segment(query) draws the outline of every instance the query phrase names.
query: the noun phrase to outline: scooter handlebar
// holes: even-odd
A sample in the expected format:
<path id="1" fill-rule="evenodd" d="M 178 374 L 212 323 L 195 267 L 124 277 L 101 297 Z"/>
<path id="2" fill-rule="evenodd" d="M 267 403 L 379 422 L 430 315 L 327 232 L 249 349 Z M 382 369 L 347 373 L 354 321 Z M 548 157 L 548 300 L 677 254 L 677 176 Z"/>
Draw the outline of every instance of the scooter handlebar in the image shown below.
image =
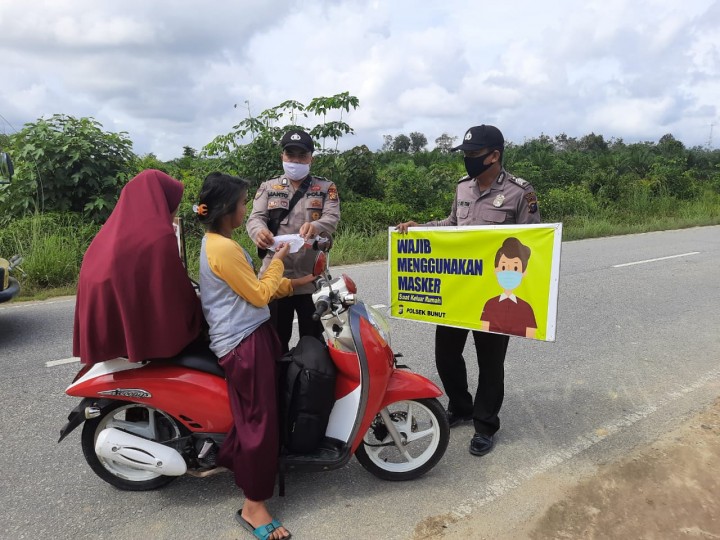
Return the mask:
<path id="1" fill-rule="evenodd" d="M 312 320 L 316 322 L 320 320 L 321 316 L 329 309 L 330 305 L 330 300 L 328 296 L 324 296 L 319 298 L 315 304 L 316 308 L 312 316 Z"/>

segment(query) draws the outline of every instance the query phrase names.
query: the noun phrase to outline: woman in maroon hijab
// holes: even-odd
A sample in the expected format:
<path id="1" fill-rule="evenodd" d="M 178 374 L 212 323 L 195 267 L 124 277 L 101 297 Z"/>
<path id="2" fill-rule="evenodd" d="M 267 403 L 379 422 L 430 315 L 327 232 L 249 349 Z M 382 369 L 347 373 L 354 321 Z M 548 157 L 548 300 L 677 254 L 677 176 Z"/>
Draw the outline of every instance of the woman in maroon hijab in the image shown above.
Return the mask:
<path id="1" fill-rule="evenodd" d="M 133 362 L 176 355 L 199 336 L 203 319 L 199 301 L 180 258 L 172 220 L 181 200 L 184 187 L 180 182 L 157 170 L 146 170 L 137 175 L 123 188 L 118 202 L 111 215 L 85 253 L 79 277 L 74 324 L 73 354 L 80 357 L 82 363 L 91 364 L 119 357 L 126 357 Z"/>

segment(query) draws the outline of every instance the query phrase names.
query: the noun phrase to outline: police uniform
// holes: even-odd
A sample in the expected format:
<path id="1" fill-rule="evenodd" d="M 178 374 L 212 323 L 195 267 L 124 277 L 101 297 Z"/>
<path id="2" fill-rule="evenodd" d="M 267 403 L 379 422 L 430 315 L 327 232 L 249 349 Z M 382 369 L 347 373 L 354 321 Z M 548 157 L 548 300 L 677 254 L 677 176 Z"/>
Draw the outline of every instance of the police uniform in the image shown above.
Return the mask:
<path id="1" fill-rule="evenodd" d="M 425 226 L 499 225 L 508 224 L 531 224 L 540 223 L 540 217 L 535 190 L 526 180 L 512 176 L 506 171 L 502 169 L 498 177 L 488 190 L 481 191 L 474 180 L 466 176 L 461 179 L 458 184 L 450 216 L 443 220 L 428 222 Z"/>
<path id="2" fill-rule="evenodd" d="M 472 417 L 476 433 L 492 437 L 500 427 L 499 414 L 504 396 L 504 361 L 510 336 L 477 331 L 472 331 L 479 369 L 477 392 L 474 398 L 468 391 L 467 372 L 463 354 L 469 330 L 438 325 L 436 329 L 435 346 L 436 367 L 449 400 L 449 410 L 453 416 L 461 419 Z M 451 213 L 446 219 L 426 223 L 422 226 L 453 226 L 523 224 L 540 223 L 540 214 L 535 189 L 526 180 L 515 177 L 502 168 L 498 176 L 488 189 L 481 191 L 475 180 L 465 176 L 458 183 Z M 473 134 L 470 129 L 465 138 L 466 142 Z"/>
<path id="3" fill-rule="evenodd" d="M 335 233 L 340 217 L 340 207 L 337 189 L 334 183 L 321 177 L 311 176 L 311 182 L 304 196 L 295 205 L 287 216 L 280 223 L 276 235 L 297 234 L 304 223 L 312 222 L 318 233 L 323 233 L 330 237 Z M 292 332 L 293 309 L 297 309 L 300 336 L 307 334 L 321 336 L 322 330 L 320 325 L 310 320 L 314 307 L 311 296 L 315 290 L 313 284 L 296 287 L 292 296 L 279 300 L 281 306 L 271 305 L 271 311 L 279 307 L 281 312 L 272 314 L 277 317 L 276 326 L 285 352 Z M 246 225 L 247 231 L 251 239 L 255 240 L 259 231 L 267 229 L 271 211 L 275 209 L 287 209 L 296 189 L 290 179 L 283 175 L 260 184 L 253 202 L 253 208 Z M 284 276 L 291 279 L 305 276 L 312 273 L 316 254 L 314 250 L 301 248 L 297 253 L 288 253 L 284 260 L 285 269 Z M 269 252 L 263 260 L 260 275 L 262 275 L 272 259 L 274 252 Z M 301 315 L 310 309 L 308 317 Z"/>

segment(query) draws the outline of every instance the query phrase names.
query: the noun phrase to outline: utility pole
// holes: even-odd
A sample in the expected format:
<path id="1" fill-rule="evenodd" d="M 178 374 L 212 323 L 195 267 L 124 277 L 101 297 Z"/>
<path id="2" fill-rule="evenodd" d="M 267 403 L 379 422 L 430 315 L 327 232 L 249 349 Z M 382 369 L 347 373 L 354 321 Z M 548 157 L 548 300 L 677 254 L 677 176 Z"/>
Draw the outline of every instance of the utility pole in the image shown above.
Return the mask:
<path id="1" fill-rule="evenodd" d="M 712 149 L 712 136 L 713 132 L 714 122 L 713 122 L 709 124 L 710 128 L 708 141 L 707 144 L 708 151 Z"/>

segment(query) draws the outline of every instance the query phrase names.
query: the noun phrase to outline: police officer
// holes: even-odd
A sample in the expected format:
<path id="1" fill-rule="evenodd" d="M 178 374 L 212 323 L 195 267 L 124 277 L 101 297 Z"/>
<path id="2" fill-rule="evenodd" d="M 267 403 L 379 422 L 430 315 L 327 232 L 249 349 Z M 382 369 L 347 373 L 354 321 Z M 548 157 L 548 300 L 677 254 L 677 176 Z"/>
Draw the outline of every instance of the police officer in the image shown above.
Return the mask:
<path id="1" fill-rule="evenodd" d="M 260 275 L 262 275 L 272 259 L 272 253 L 266 254 L 265 250 L 272 246 L 275 235 L 298 234 L 307 239 L 312 239 L 319 235 L 331 238 L 335 232 L 340 218 L 339 198 L 335 184 L 323 178 L 310 175 L 310 166 L 313 160 L 314 144 L 309 134 L 301 130 L 293 129 L 284 134 L 281 141 L 284 174 L 260 184 L 254 200 L 253 208 L 246 225 L 248 234 L 256 245 L 263 260 Z M 320 323 L 312 321 L 314 306 L 311 295 L 314 291 L 314 285 L 308 284 L 295 289 L 293 295 L 270 303 L 271 319 L 278 332 L 283 351 L 288 351 L 294 315 L 297 311 L 299 331 L 300 336 L 311 335 L 322 338 L 322 327 Z M 298 278 L 312 273 L 316 252 L 311 249 L 302 248 L 297 252 L 286 255 L 284 276 L 288 278 Z"/>
<path id="2" fill-rule="evenodd" d="M 451 150 L 463 150 L 467 175 L 458 182 L 452 210 L 448 218 L 423 224 L 422 226 L 449 226 L 527 224 L 541 223 L 535 189 L 526 181 L 510 174 L 503 167 L 504 137 L 498 128 L 490 125 L 472 126 L 465 134 L 463 143 Z M 463 353 L 469 330 L 438 325 L 435 331 L 435 356 L 437 369 L 449 400 L 448 419 L 451 427 L 473 419 L 475 433 L 471 440 L 469 449 L 471 454 L 481 456 L 491 451 L 494 445 L 494 434 L 498 431 L 500 424 L 498 415 L 504 398 L 504 361 L 509 340 L 509 336 L 476 331 L 472 331 L 479 369 L 477 390 L 474 401 L 468 390 L 467 373 Z M 397 230 L 403 233 L 410 227 L 420 226 L 415 221 L 398 224 Z"/>

